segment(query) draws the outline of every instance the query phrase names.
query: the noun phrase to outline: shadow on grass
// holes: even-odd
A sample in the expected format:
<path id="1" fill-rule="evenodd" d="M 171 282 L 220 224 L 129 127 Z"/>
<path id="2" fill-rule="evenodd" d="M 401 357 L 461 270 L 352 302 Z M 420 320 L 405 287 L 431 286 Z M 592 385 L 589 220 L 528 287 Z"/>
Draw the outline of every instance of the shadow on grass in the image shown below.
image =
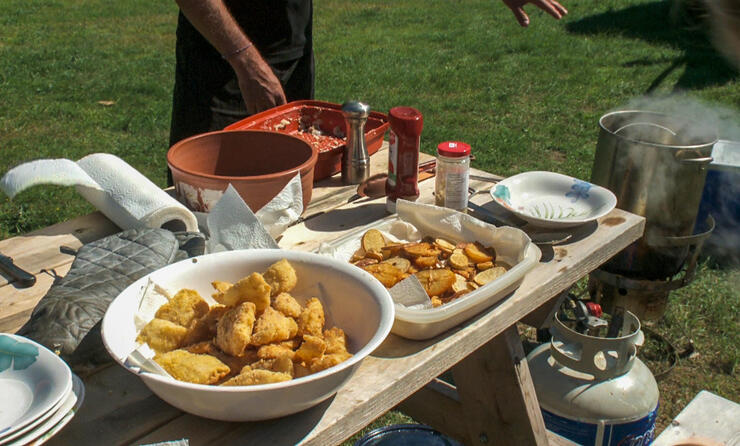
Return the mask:
<path id="1" fill-rule="evenodd" d="M 638 5 L 590 16 L 567 25 L 567 30 L 572 33 L 585 35 L 616 34 L 630 38 L 640 39 L 652 44 L 678 49 L 682 51 L 682 55 L 673 58 L 657 57 L 647 57 L 626 62 L 623 66 L 630 67 L 671 64 L 656 77 L 645 92 L 650 93 L 660 86 L 673 71 L 685 67 L 683 73 L 673 87 L 673 91 L 684 90 L 696 90 L 725 84 L 736 78 L 738 74 L 713 47 L 708 37 L 708 25 L 690 23 L 699 20 L 691 17 L 701 13 L 689 11 L 682 16 L 677 17 L 669 0 Z"/>

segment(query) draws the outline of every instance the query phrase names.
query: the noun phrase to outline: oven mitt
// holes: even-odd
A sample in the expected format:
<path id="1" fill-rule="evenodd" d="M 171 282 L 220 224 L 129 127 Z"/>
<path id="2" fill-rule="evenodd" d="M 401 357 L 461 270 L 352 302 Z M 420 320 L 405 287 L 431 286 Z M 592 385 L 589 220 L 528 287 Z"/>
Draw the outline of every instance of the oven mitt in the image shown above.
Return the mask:
<path id="1" fill-rule="evenodd" d="M 174 233 L 161 229 L 144 228 L 125 231 L 82 246 L 79 250 L 67 275 L 56 281 L 34 309 L 30 319 L 20 330 L 18 334 L 28 337 L 59 353 L 72 366 L 94 366 L 109 362 L 111 359 L 103 345 L 100 332 L 101 321 L 108 306 L 119 293 L 136 280 L 153 271 L 171 263 L 204 253 L 205 241 L 203 234 L 190 232 Z"/>

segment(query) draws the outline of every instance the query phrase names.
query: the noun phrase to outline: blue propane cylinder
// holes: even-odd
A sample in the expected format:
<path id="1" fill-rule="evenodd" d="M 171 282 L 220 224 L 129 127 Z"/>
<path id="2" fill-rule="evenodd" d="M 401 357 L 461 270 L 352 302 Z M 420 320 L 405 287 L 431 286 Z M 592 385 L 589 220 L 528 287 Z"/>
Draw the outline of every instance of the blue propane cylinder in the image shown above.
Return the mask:
<path id="1" fill-rule="evenodd" d="M 606 446 L 640 446 L 650 444 L 654 438 L 659 396 L 658 386 L 648 367 L 636 356 L 637 346 L 641 345 L 644 339 L 638 318 L 631 313 L 625 312 L 620 336 L 609 338 L 592 336 L 575 331 L 565 325 L 557 316 L 553 318 L 551 328 L 552 338 L 550 343 L 539 346 L 527 356 L 528 363 L 546 426 L 551 431 L 581 445 Z"/>

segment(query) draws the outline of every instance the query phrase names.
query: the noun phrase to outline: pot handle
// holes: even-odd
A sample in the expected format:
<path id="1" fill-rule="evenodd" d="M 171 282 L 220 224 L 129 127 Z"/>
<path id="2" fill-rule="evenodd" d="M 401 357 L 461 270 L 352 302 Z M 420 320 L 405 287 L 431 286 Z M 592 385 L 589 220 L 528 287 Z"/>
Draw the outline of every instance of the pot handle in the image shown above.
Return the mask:
<path id="1" fill-rule="evenodd" d="M 710 157 L 690 158 L 683 157 L 689 155 L 696 153 L 695 152 L 684 150 L 680 150 L 675 153 L 675 158 L 679 163 L 687 165 L 694 165 L 703 166 L 707 165 L 713 161 L 713 157 L 709 156 Z"/>
<path id="2" fill-rule="evenodd" d="M 657 124 L 649 122 L 635 122 L 624 125 L 615 131 L 614 130 L 614 134 L 618 134 L 618 133 L 626 128 L 636 126 L 649 126 L 656 127 L 668 132 L 673 136 L 677 136 L 677 133 L 667 127 Z"/>
<path id="3" fill-rule="evenodd" d="M 677 159 L 678 162 L 682 164 L 693 165 L 698 165 L 703 166 L 707 165 L 713 161 L 713 157 L 703 157 L 701 158 L 679 159 Z"/>

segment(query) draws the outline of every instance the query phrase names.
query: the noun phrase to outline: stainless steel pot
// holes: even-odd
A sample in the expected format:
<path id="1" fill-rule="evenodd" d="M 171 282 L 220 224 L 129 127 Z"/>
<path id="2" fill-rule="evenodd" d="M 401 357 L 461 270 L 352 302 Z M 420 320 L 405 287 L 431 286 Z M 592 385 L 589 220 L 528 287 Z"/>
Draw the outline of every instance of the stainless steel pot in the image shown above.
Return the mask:
<path id="1" fill-rule="evenodd" d="M 713 146 L 718 138 L 715 130 L 686 119 L 655 112 L 639 111 L 617 111 L 602 116 L 591 181 L 609 189 L 617 196 L 617 207 L 646 218 L 645 234 L 642 238 L 616 256 L 605 265 L 604 269 L 613 273 L 652 280 L 667 278 L 679 272 L 688 254 L 688 246 L 676 246 L 672 238 L 685 238 L 692 235 L 706 176 L 706 167 L 712 161 L 711 154 Z"/>

